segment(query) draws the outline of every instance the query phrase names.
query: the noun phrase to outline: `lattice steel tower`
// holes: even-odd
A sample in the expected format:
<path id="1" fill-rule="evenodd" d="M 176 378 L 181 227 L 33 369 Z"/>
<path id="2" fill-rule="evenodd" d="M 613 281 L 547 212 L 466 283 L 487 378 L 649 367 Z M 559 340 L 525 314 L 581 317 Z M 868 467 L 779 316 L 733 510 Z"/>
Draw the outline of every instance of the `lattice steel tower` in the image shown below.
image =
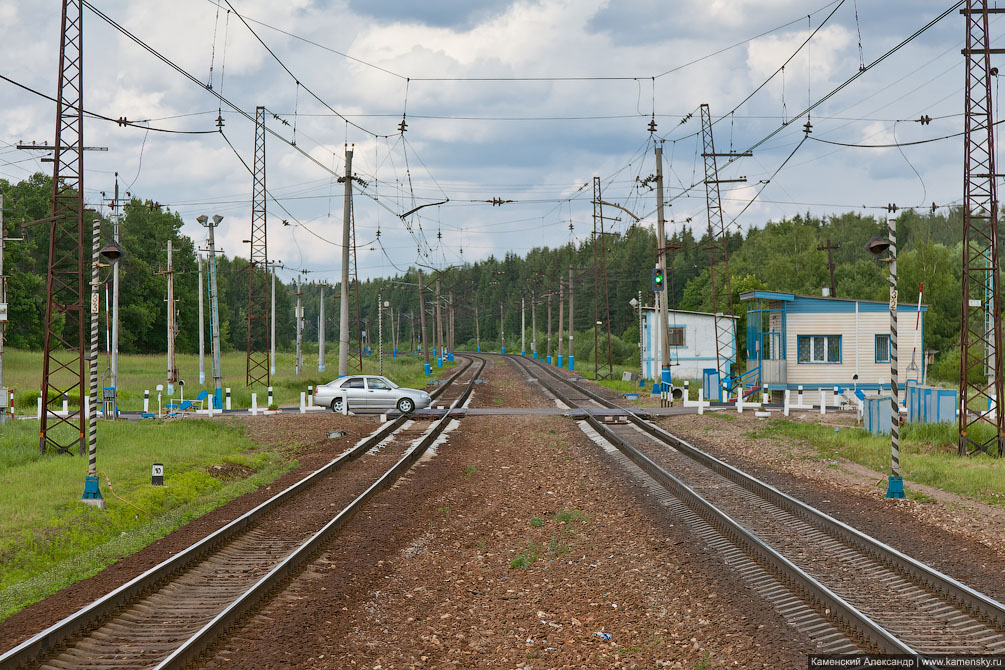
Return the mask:
<path id="1" fill-rule="evenodd" d="M 702 125 L 702 137 L 708 222 L 709 278 L 716 335 L 716 368 L 719 373 L 720 384 L 727 379 L 729 372 L 728 366 L 732 355 L 734 330 L 731 283 L 728 261 L 727 238 L 721 206 L 719 184 L 727 180 L 720 180 L 718 174 L 709 105 L 702 103 L 700 110 Z"/>
<path id="2" fill-rule="evenodd" d="M 41 418 L 40 448 L 43 454 L 51 444 L 59 453 L 67 453 L 75 443 L 83 456 L 86 418 L 82 410 L 87 391 L 85 387 L 85 270 L 83 202 L 82 7 L 80 0 L 63 0 L 62 9 L 55 141 L 53 161 L 53 185 L 47 277 L 43 367 L 41 389 L 44 407 Z M 50 406 L 61 405 L 63 394 L 77 397 L 81 408 L 62 417 L 50 410 Z"/>
<path id="3" fill-rule="evenodd" d="M 270 382 L 269 338 L 268 263 L 267 248 L 266 202 L 265 121 L 265 107 L 257 106 L 256 111 L 252 213 L 250 247 L 248 317 L 246 375 L 246 385 L 251 386 L 258 384 L 268 386 Z"/>
<path id="4" fill-rule="evenodd" d="M 961 312 L 962 326 L 958 453 L 963 455 L 980 451 L 1001 453 L 1001 440 L 1004 424 L 1000 403 L 1003 399 L 1003 384 L 1000 372 L 1002 343 L 999 255 L 998 248 L 998 204 L 996 191 L 991 76 L 997 72 L 991 68 L 990 55 L 1004 50 L 989 48 L 989 13 L 1005 11 L 988 8 L 986 0 L 967 0 L 963 13 L 966 20 L 966 47 L 963 52 L 966 62 L 964 154 L 964 235 Z M 985 424 L 985 430 L 974 430 L 981 424 Z"/>
<path id="5" fill-rule="evenodd" d="M 606 253 L 606 241 L 604 229 L 604 220 L 600 177 L 594 177 L 593 184 L 594 230 L 593 249 L 594 291 L 595 379 L 613 379 L 612 349 L 610 327 L 610 313 L 607 274 Z M 601 325 L 605 325 L 607 342 L 606 363 L 601 363 L 603 356 L 599 330 Z M 597 246 L 598 242 L 600 244 L 599 257 Z"/>

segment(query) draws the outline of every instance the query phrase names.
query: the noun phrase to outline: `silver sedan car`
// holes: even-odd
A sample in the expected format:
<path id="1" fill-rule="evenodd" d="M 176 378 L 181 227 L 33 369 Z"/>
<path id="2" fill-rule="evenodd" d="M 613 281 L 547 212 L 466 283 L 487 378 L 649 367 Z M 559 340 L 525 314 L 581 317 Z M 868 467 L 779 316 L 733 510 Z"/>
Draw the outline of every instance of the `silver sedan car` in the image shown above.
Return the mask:
<path id="1" fill-rule="evenodd" d="M 381 410 L 396 409 L 406 415 L 414 410 L 428 407 L 431 402 L 430 395 L 424 391 L 400 387 L 384 377 L 371 375 L 354 375 L 337 379 L 324 385 L 318 386 L 315 392 L 314 403 L 321 406 L 328 406 L 335 412 L 342 412 L 343 397 L 347 398 L 349 410 L 368 409 Z"/>

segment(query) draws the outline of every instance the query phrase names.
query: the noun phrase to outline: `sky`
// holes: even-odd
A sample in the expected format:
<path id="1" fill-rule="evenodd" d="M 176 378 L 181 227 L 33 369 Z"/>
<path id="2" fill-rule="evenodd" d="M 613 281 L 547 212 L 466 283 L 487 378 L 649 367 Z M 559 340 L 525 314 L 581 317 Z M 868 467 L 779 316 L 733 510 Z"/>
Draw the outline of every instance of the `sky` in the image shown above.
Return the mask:
<path id="1" fill-rule="evenodd" d="M 149 2 L 90 0 L 95 8 L 197 81 L 193 81 L 84 8 L 84 108 L 105 116 L 144 123 L 127 127 L 94 118 L 85 119 L 85 145 L 109 148 L 85 154 L 85 201 L 98 209 L 115 188 L 158 202 L 183 216 L 185 233 L 201 243 L 206 235 L 196 216 L 221 214 L 216 243 L 230 256 L 249 256 L 255 107 L 264 106 L 269 260 L 282 261 L 285 280 L 306 269 L 306 280 L 339 281 L 346 145 L 353 148 L 353 206 L 360 278 L 389 277 L 413 265 L 436 268 L 588 240 L 593 232 L 593 179 L 599 176 L 602 199 L 633 212 L 604 207 L 606 230 L 656 225 L 656 195 L 645 178 L 656 172 L 655 146 L 662 146 L 668 235 L 688 225 L 699 235 L 708 226 L 700 106 L 707 103 L 716 153 L 743 152 L 756 145 L 750 156 L 718 159 L 723 221 L 741 231 L 796 214 L 827 216 L 853 211 L 881 217 L 887 203 L 920 207 L 960 205 L 962 196 L 963 137 L 897 147 L 850 147 L 833 144 L 881 145 L 943 138 L 963 131 L 965 23 L 957 10 L 875 66 L 869 65 L 951 6 L 949 0 L 675 0 L 482 0 L 287 0 L 180 0 Z M 60 34 L 60 2 L 0 0 L 0 74 L 50 96 L 56 93 Z M 55 104 L 0 79 L 0 178 L 15 182 L 52 167 L 16 143 L 54 141 Z M 809 137 L 801 113 L 861 70 L 867 71 L 812 111 Z M 992 15 L 992 42 L 999 44 L 1004 22 Z M 998 78 L 991 88 L 997 110 Z"/>

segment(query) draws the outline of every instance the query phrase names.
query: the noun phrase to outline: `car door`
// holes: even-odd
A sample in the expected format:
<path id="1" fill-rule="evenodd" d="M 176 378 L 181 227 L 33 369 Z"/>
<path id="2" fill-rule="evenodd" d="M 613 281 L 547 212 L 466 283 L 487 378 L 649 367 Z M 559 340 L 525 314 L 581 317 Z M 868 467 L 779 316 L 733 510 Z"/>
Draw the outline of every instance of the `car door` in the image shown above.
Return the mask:
<path id="1" fill-rule="evenodd" d="M 357 408 L 364 408 L 369 406 L 366 387 L 363 377 L 350 377 L 341 385 L 340 390 L 345 390 L 347 394 L 348 405 L 351 410 Z"/>
<path id="2" fill-rule="evenodd" d="M 367 407 L 379 409 L 389 409 L 394 407 L 395 403 L 395 398 L 393 390 L 387 382 L 378 377 L 366 377 L 368 402 Z"/>

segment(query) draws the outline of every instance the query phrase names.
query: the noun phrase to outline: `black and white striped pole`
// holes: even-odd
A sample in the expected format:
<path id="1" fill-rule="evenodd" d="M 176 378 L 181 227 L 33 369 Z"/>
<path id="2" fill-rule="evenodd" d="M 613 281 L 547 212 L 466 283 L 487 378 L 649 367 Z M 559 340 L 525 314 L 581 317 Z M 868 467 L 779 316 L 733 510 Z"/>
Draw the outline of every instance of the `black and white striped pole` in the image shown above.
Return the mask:
<path id="1" fill-rule="evenodd" d="M 897 292 L 896 205 L 890 204 L 887 212 L 888 239 L 884 240 L 875 235 L 867 245 L 867 249 L 877 256 L 885 251 L 890 252 L 886 260 L 889 264 L 889 291 L 890 337 L 889 345 L 891 372 L 891 473 L 888 479 L 887 498 L 905 498 L 903 483 L 900 471 L 899 442 L 900 409 L 899 396 L 897 349 Z"/>
<path id="2" fill-rule="evenodd" d="M 897 257 L 896 234 L 896 205 L 890 205 L 887 219 L 889 240 L 889 273 L 890 295 L 889 299 L 890 319 L 891 402 L 891 474 L 888 480 L 887 498 L 904 498 L 903 482 L 900 472 L 899 443 L 900 410 L 899 395 L 897 334 Z"/>

